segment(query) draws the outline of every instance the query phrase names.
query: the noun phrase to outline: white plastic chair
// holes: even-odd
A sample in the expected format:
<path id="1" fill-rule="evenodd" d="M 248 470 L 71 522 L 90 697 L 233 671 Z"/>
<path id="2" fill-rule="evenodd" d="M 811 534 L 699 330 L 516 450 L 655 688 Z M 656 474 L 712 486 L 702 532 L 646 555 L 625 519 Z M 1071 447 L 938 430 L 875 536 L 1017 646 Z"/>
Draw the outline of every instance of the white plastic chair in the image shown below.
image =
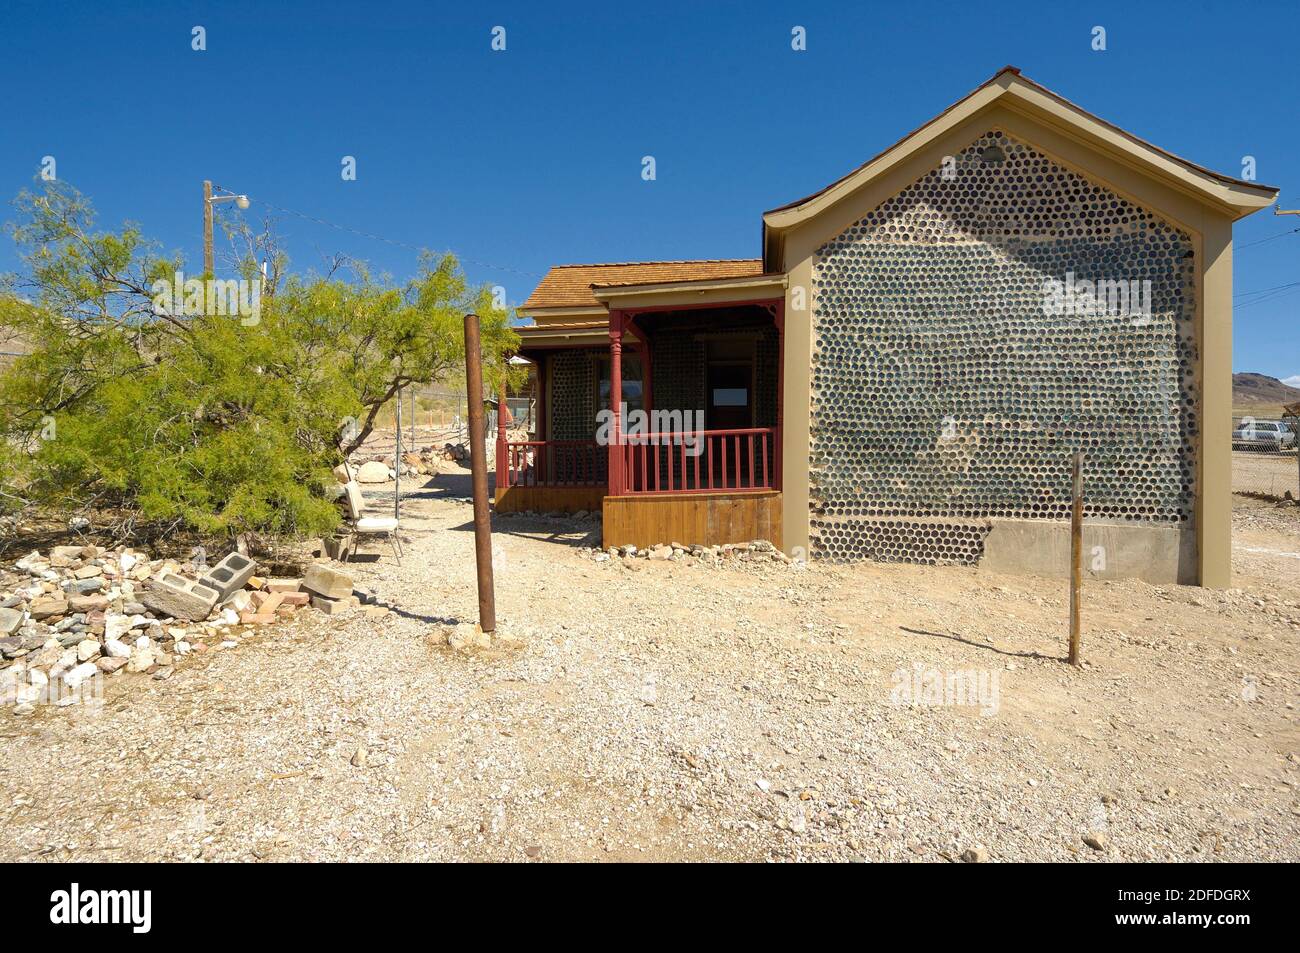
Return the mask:
<path id="1" fill-rule="evenodd" d="M 364 500 L 359 483 L 354 480 L 345 484 L 345 500 L 351 520 L 351 529 L 356 536 L 386 536 L 392 548 L 397 565 L 401 565 L 400 558 L 403 552 L 398 531 L 400 522 L 394 517 L 383 517 L 363 516 Z"/>

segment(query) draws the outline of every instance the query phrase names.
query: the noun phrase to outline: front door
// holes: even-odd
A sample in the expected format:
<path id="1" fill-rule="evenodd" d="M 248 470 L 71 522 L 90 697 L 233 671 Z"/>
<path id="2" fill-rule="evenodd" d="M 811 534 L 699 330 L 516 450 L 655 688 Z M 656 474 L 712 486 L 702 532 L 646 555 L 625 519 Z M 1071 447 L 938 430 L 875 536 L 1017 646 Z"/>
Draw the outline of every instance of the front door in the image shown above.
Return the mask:
<path id="1" fill-rule="evenodd" d="M 751 361 L 729 361 L 708 364 L 707 372 L 706 430 L 720 431 L 745 429 L 753 427 L 753 365 Z M 739 487 L 748 484 L 752 485 L 749 460 L 739 453 L 741 446 L 747 446 L 744 437 L 709 437 L 714 485 Z"/>
<path id="2" fill-rule="evenodd" d="M 750 362 L 709 363 L 707 370 L 706 428 L 710 430 L 729 430 L 749 428 L 753 426 L 752 386 L 753 382 L 753 368 Z"/>

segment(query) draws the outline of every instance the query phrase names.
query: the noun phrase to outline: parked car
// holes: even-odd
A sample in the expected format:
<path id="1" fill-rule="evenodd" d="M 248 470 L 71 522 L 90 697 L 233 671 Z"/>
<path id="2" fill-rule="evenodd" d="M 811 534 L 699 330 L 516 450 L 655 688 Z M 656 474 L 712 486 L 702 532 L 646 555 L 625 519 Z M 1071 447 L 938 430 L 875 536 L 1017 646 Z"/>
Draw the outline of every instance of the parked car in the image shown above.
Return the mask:
<path id="1" fill-rule="evenodd" d="M 1235 427 L 1232 434 L 1232 449 L 1276 452 L 1293 449 L 1297 444 L 1297 434 L 1290 423 L 1281 421 L 1264 421 L 1245 418 Z"/>

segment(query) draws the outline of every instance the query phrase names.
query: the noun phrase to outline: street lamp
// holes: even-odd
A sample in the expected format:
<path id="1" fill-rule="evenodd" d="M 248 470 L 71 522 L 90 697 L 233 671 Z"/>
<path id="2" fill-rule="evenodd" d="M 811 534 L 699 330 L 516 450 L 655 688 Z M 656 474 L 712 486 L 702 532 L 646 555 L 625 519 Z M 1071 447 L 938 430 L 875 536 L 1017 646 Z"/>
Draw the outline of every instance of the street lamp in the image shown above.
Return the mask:
<path id="1" fill-rule="evenodd" d="M 221 187 L 215 187 L 225 194 L 213 196 L 213 183 L 209 180 L 204 180 L 203 185 L 204 209 L 204 266 L 205 274 L 214 275 L 213 248 L 213 207 L 215 203 L 221 202 L 234 201 L 236 207 L 243 211 L 249 208 L 250 202 L 247 195 L 233 193 Z"/>

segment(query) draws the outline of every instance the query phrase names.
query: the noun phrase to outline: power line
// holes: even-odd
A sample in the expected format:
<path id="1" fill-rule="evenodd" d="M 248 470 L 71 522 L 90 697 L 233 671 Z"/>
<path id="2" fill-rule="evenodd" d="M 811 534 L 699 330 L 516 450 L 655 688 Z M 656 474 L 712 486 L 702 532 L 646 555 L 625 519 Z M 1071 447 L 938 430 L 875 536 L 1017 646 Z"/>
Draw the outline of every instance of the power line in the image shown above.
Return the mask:
<path id="1" fill-rule="evenodd" d="M 320 225 L 411 250 L 419 253 L 428 249 L 400 240 L 389 238 L 385 236 L 329 221 L 300 211 L 276 205 L 259 197 L 256 201 L 268 208 L 306 220 Z M 457 255 L 458 260 L 465 263 L 499 271 L 508 272 L 532 279 L 541 278 L 540 274 Z"/>
<path id="2" fill-rule="evenodd" d="M 269 208 L 323 226 L 350 233 L 365 238 L 408 249 L 420 253 L 429 249 L 400 240 L 333 222 L 293 209 L 277 205 L 260 198 L 256 200 Z M 1289 289 L 1300 287 L 1300 282 L 1294 282 L 1267 289 L 1239 293 L 1233 298 L 1245 298 L 1256 295 L 1267 295 L 1242 304 L 1241 308 L 1292 293 Z M 457 255 L 458 260 L 472 265 L 515 274 L 532 279 L 543 277 L 538 273 L 525 271 L 511 267 Z M 1300 232 L 1298 227 L 1239 246 L 1238 251 L 1273 241 Z M 1269 296 L 1269 292 L 1283 292 Z"/>
<path id="3" fill-rule="evenodd" d="M 1239 246 L 1238 249 L 1239 250 L 1270 242 L 1283 237 L 1300 232 L 1300 227 L 1298 227 L 1261 239 Z"/>
<path id="4" fill-rule="evenodd" d="M 1291 282 L 1269 288 L 1237 293 L 1233 298 L 1243 298 L 1256 295 L 1263 295 L 1272 292 L 1295 287 L 1300 284 L 1300 282 Z"/>

